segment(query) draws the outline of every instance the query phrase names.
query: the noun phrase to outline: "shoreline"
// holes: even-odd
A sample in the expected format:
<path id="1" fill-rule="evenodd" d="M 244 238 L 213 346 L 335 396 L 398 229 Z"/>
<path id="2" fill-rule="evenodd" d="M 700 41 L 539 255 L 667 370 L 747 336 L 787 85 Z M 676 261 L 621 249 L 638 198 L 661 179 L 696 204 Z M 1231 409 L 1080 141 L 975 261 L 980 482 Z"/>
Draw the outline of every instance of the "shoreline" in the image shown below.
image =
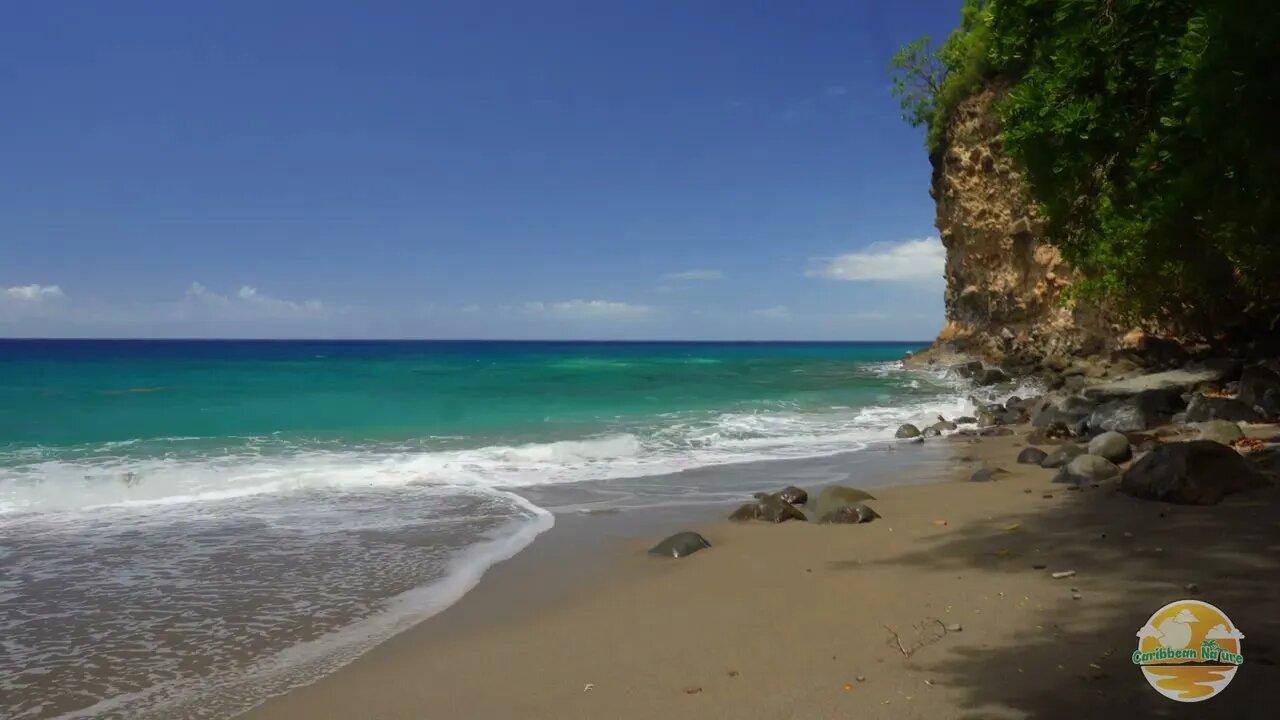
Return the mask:
<path id="1" fill-rule="evenodd" d="M 334 673 L 265 702 L 241 718 L 456 718 L 846 717 L 1063 717 L 1083 711 L 1108 717 L 1161 715 L 1179 708 L 1152 691 L 1128 660 L 1134 632 L 1148 613 L 1197 586 L 1265 649 L 1280 633 L 1263 588 L 1280 583 L 1280 526 L 1266 515 L 1277 501 L 1274 487 L 1230 499 L 1215 507 L 1166 506 L 1115 494 L 1109 485 L 1072 490 L 1050 483 L 1054 471 L 1012 462 L 1026 438 L 1014 436 L 973 438 L 954 436 L 920 446 L 905 445 L 879 468 L 883 475 L 927 474 L 927 483 L 889 487 L 870 479 L 882 520 L 855 526 L 736 524 L 714 519 L 706 506 L 655 514 L 564 515 L 522 553 L 491 568 L 473 590 L 452 606 L 397 635 Z M 1280 679 L 1273 665 L 1255 661 L 1214 704 L 1248 718 L 1270 683 Z M 646 548 L 667 532 L 693 527 L 710 540 L 713 547 L 678 561 L 647 557 Z M 984 465 L 1009 470 L 994 483 L 966 483 L 969 472 Z M 1198 548 L 1178 539 L 1186 532 L 1207 538 Z M 1051 579 L 1056 570 L 1076 570 L 1071 580 Z M 777 490 L 786 479 L 759 490 Z"/>

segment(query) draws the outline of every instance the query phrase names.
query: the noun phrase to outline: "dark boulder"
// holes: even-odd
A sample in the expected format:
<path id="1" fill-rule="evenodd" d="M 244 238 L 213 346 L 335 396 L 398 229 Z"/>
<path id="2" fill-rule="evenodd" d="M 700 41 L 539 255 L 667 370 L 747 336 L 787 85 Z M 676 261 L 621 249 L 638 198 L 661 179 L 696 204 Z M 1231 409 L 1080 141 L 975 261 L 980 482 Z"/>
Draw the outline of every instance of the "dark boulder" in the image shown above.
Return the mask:
<path id="1" fill-rule="evenodd" d="M 1120 485 L 1121 491 L 1138 498 L 1181 504 L 1210 505 L 1219 503 L 1226 495 L 1248 488 L 1257 480 L 1249 463 L 1233 449 L 1215 442 L 1196 440 L 1186 442 L 1165 444 L 1152 450 L 1124 472 Z"/>
<path id="2" fill-rule="evenodd" d="M 985 427 L 977 433 L 984 437 L 1009 436 L 1014 434 L 1014 430 L 1008 427 L 996 426 L 989 427 Z"/>
<path id="3" fill-rule="evenodd" d="M 1088 454 L 1104 458 L 1113 463 L 1127 462 L 1133 455 L 1131 443 L 1125 435 L 1114 431 L 1108 431 L 1092 439 L 1088 445 Z"/>
<path id="4" fill-rule="evenodd" d="M 976 360 L 954 365 L 949 368 L 951 373 L 963 378 L 971 379 L 982 374 L 985 368 L 982 362 Z"/>
<path id="5" fill-rule="evenodd" d="M 931 426 L 941 431 L 953 431 L 957 429 L 957 423 L 948 420 L 939 414 L 938 418 L 938 422 Z"/>
<path id="6" fill-rule="evenodd" d="M 1048 456 L 1045 451 L 1035 447 L 1027 447 L 1022 450 L 1017 457 L 1016 462 L 1020 464 L 1029 464 L 1038 465 Z"/>
<path id="7" fill-rule="evenodd" d="M 803 489 L 793 486 L 789 486 L 775 493 L 771 493 L 759 492 L 752 495 L 757 500 L 763 501 L 775 498 L 783 502 L 795 505 L 800 505 L 805 504 L 808 500 L 808 493 Z"/>
<path id="8" fill-rule="evenodd" d="M 1197 394 L 1192 396 L 1186 410 L 1185 421 L 1189 423 L 1222 420 L 1233 422 L 1247 422 L 1254 423 L 1263 422 L 1264 418 L 1248 404 L 1239 400 L 1219 397 L 1208 397 Z"/>
<path id="9" fill-rule="evenodd" d="M 821 489 L 813 506 L 814 514 L 820 518 L 841 507 L 855 504 L 863 501 L 876 499 L 872 494 L 860 489 L 836 485 L 832 485 Z"/>
<path id="10" fill-rule="evenodd" d="M 767 495 L 755 503 L 750 503 L 742 505 L 729 516 L 730 521 L 747 521 L 756 520 L 774 523 L 781 523 L 789 520 L 806 521 L 807 517 L 799 510 L 776 495 Z"/>
<path id="11" fill-rule="evenodd" d="M 1129 397 L 1109 401 L 1100 405 L 1091 412 L 1086 422 L 1088 430 L 1092 433 L 1099 433 L 1111 430 L 1119 432 L 1135 432 L 1149 429 L 1168 422 L 1173 415 L 1182 409 L 1181 393 L 1173 390 L 1146 390 Z"/>
<path id="12" fill-rule="evenodd" d="M 981 468 L 971 474 L 969 480 L 972 482 L 989 482 L 994 481 L 996 475 L 1008 472 L 1001 468 Z"/>
<path id="13" fill-rule="evenodd" d="M 1263 366 L 1255 366 L 1243 369 L 1238 386 L 1238 400 L 1256 410 L 1269 419 L 1280 419 L 1280 375 Z"/>
<path id="14" fill-rule="evenodd" d="M 974 383 L 979 386 L 987 386 L 994 385 L 1008 381 L 1009 377 L 1002 371 L 996 368 L 987 368 L 973 378 Z"/>
<path id="15" fill-rule="evenodd" d="M 941 431 L 934 426 L 929 426 L 922 431 L 921 436 L 925 438 L 936 437 L 941 436 Z"/>
<path id="16" fill-rule="evenodd" d="M 1058 474 L 1054 477 L 1053 482 L 1057 483 L 1078 484 L 1101 481 L 1119 476 L 1122 472 L 1115 464 L 1104 458 L 1095 455 L 1083 454 L 1076 457 L 1060 468 Z"/>
<path id="17" fill-rule="evenodd" d="M 818 522 L 822 524 L 853 524 L 869 522 L 881 517 L 875 510 L 863 503 L 859 502 L 836 508 L 821 516 Z"/>
<path id="18" fill-rule="evenodd" d="M 977 424 L 977 419 L 972 416 L 961 416 L 956 418 L 955 423 L 958 425 L 973 424 Z"/>
<path id="19" fill-rule="evenodd" d="M 684 531 L 672 535 L 659 542 L 648 551 L 650 555 L 666 557 L 681 558 L 703 549 L 711 547 L 710 543 L 698 533 L 690 531 Z"/>
<path id="20" fill-rule="evenodd" d="M 895 438 L 904 439 L 914 438 L 920 436 L 921 432 L 915 425 L 907 423 L 900 426 L 895 433 Z"/>
<path id="21" fill-rule="evenodd" d="M 1057 428 L 1036 428 L 1026 435 L 1026 442 L 1031 445 L 1057 445 L 1063 443 L 1064 439 L 1070 437 L 1070 432 L 1060 426 Z"/>
<path id="22" fill-rule="evenodd" d="M 1085 454 L 1085 449 L 1078 445 L 1072 444 L 1063 444 L 1048 454 L 1048 456 L 1040 463 L 1041 467 L 1052 469 L 1061 467 L 1067 464 L 1076 457 Z"/>

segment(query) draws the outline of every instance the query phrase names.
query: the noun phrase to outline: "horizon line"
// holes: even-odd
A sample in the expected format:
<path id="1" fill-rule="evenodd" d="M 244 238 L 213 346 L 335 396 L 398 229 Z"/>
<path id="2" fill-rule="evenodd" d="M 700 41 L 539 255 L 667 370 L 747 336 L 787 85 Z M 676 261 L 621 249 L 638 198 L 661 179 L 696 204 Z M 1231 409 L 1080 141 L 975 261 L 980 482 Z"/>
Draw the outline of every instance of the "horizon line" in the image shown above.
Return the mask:
<path id="1" fill-rule="evenodd" d="M 763 343 L 796 343 L 819 344 L 877 343 L 928 344 L 933 340 L 876 339 L 823 340 L 745 339 L 711 340 L 685 339 L 598 339 L 564 338 L 417 338 L 400 337 L 376 338 L 315 337 L 297 338 L 230 337 L 47 337 L 26 336 L 22 337 L 0 337 L 0 342 L 63 341 L 76 342 L 95 341 L 118 342 L 154 342 L 158 341 L 179 342 L 483 342 L 506 343 L 539 342 L 590 343 Z"/>

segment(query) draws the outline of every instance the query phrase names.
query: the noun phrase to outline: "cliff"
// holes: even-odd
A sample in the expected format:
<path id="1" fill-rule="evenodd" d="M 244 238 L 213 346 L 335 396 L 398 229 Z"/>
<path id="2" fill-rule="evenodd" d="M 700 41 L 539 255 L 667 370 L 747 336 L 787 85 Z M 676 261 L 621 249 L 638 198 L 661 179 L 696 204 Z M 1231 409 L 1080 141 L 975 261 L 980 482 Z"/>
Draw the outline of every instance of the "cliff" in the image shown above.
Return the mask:
<path id="1" fill-rule="evenodd" d="M 1003 89 L 992 86 L 962 102 L 951 115 L 942 147 L 933 154 L 932 195 L 936 202 L 936 224 L 947 252 L 945 268 L 946 323 L 932 349 L 920 359 L 959 354 L 979 357 L 993 362 L 1032 363 L 1049 356 L 1090 354 L 1123 345 L 1124 329 L 1107 322 L 1099 309 L 1066 303 L 1062 294 L 1074 276 L 1055 248 L 1041 241 L 1042 223 L 1028 195 L 1022 173 L 1001 151 L 1000 128 L 993 106 Z"/>

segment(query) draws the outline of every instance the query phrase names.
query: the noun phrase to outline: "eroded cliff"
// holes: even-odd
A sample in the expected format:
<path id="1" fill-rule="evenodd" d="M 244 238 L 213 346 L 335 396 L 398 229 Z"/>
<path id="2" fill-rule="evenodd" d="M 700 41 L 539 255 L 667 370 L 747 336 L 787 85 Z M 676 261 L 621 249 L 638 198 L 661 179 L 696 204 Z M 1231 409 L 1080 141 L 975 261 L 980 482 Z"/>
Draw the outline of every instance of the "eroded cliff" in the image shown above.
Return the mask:
<path id="1" fill-rule="evenodd" d="M 1001 152 L 1000 129 L 994 106 L 1003 89 L 993 86 L 963 101 L 951 116 L 943 146 L 933 156 L 932 194 L 937 204 L 936 224 L 947 252 L 945 270 L 946 321 L 931 354 L 964 353 L 997 362 L 1019 361 L 1034 362 L 1049 356 L 1093 353 L 1120 345 L 1124 329 L 1106 321 L 1098 308 L 1067 302 L 1062 294 L 1072 279 L 1072 272 L 1055 248 L 1041 241 L 1042 225 L 1018 167 Z"/>

